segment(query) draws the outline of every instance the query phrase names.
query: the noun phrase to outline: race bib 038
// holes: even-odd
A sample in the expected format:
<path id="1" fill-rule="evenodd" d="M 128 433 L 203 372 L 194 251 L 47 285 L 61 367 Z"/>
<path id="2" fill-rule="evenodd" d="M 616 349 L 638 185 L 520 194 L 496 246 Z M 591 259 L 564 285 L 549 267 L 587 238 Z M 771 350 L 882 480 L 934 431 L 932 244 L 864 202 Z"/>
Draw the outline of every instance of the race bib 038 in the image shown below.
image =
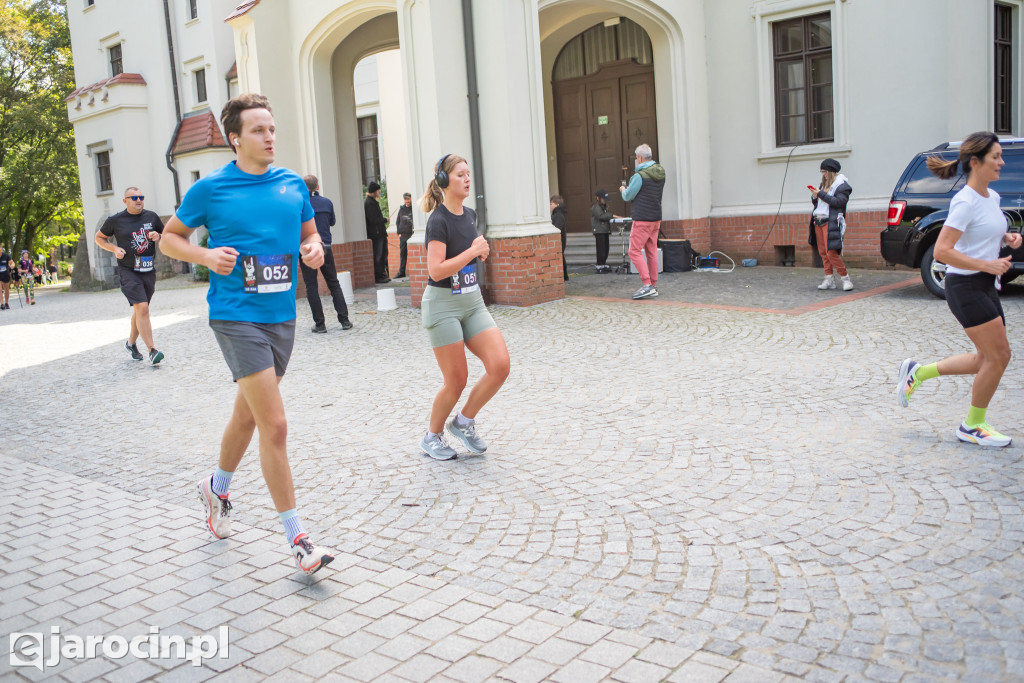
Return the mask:
<path id="1" fill-rule="evenodd" d="M 260 294 L 287 291 L 291 289 L 293 278 L 293 254 L 280 254 L 278 255 L 250 255 L 242 257 L 243 290 L 247 293 L 256 293 Z"/>
<path id="2" fill-rule="evenodd" d="M 137 272 L 148 272 L 153 270 L 154 264 L 154 256 L 135 256 L 135 265 L 134 270 Z"/>

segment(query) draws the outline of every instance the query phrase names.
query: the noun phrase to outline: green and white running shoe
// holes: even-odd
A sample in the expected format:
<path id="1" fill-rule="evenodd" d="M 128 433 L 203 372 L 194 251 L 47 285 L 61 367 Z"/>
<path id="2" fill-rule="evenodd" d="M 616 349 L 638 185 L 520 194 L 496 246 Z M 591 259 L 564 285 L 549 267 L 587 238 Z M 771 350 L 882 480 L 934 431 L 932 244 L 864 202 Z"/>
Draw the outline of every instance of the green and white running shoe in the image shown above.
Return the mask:
<path id="1" fill-rule="evenodd" d="M 903 361 L 899 370 L 899 376 L 896 389 L 896 395 L 898 403 L 901 407 L 908 407 L 911 396 L 921 384 L 922 382 L 915 378 L 915 371 L 921 365 L 916 361 L 908 358 Z"/>
<path id="2" fill-rule="evenodd" d="M 1010 445 L 1012 438 L 998 432 L 987 423 L 983 423 L 973 426 L 969 426 L 962 422 L 956 432 L 957 438 L 961 441 L 987 447 L 1005 447 Z"/>

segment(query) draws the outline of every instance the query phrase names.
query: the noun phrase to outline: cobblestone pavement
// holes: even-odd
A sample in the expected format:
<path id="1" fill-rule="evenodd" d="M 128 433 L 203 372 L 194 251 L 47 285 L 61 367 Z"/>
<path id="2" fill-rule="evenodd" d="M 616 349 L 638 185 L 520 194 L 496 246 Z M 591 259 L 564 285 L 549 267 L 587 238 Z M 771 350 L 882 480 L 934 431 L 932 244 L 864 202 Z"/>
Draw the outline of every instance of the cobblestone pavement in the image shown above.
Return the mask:
<path id="1" fill-rule="evenodd" d="M 213 633 L 225 623 L 231 630 L 230 656 L 195 666 L 179 660 L 97 659 L 40 671 L 0 663 L 0 676 L 76 680 L 334 679 L 338 680 L 689 681 L 1024 680 L 1024 529 L 1021 446 L 988 451 L 957 442 L 953 433 L 969 402 L 970 381 L 947 377 L 925 384 L 907 410 L 898 409 L 892 394 L 897 364 L 909 354 L 927 362 L 970 347 L 943 303 L 907 281 L 911 272 L 854 275 L 860 297 L 815 291 L 819 270 L 756 268 L 745 272 L 663 275 L 659 301 L 641 302 L 572 298 L 526 309 L 491 307 L 512 352 L 512 376 L 478 420 L 488 454 L 435 463 L 418 454 L 417 444 L 440 376 L 413 308 L 377 313 L 372 291 L 352 305 L 355 330 L 311 335 L 309 311 L 301 301 L 295 352 L 282 388 L 289 419 L 289 444 L 301 515 L 314 538 L 340 551 L 339 560 L 311 581 L 295 575 L 253 451 L 232 481 L 236 536 L 213 543 L 204 534 L 192 484 L 212 470 L 234 389 L 205 319 L 204 289 L 162 282 L 153 305 L 157 344 L 168 356 L 158 367 L 133 363 L 123 349 L 128 308 L 118 291 L 79 295 L 42 290 L 34 307 L 1 313 L 0 370 L 6 397 L 0 502 L 0 636 L 14 631 L 92 634 Z M 992 405 L 990 421 L 1024 440 L 1020 361 L 1014 359 Z M 1021 351 L 1015 329 L 1024 318 L 1024 289 L 1010 284 L 1004 299 L 1014 353 Z M 621 275 L 623 293 L 580 291 L 594 275 L 571 277 L 568 291 L 591 297 L 628 296 L 636 282 Z M 723 302 L 715 302 L 711 278 L 719 278 Z M 482 371 L 474 359 L 470 382 Z"/>

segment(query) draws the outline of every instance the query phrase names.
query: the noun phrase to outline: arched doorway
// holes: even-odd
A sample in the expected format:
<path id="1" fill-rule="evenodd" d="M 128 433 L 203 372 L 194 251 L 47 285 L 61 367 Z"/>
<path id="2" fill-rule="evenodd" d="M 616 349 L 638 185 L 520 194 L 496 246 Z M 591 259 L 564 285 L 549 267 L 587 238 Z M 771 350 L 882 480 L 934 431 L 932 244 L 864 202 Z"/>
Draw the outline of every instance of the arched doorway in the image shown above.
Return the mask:
<path id="1" fill-rule="evenodd" d="M 621 181 L 628 178 L 633 169 L 634 149 L 641 143 L 648 143 L 658 159 L 657 129 L 654 82 L 653 51 L 650 39 L 642 27 L 625 17 L 598 24 L 572 38 L 562 49 L 555 61 L 552 74 L 558 182 L 559 191 L 572 209 L 568 214 L 567 229 L 572 232 L 590 231 L 589 209 L 594 192 L 601 187 L 609 192 L 609 207 L 616 215 L 627 215 L 626 207 L 617 190 Z"/>

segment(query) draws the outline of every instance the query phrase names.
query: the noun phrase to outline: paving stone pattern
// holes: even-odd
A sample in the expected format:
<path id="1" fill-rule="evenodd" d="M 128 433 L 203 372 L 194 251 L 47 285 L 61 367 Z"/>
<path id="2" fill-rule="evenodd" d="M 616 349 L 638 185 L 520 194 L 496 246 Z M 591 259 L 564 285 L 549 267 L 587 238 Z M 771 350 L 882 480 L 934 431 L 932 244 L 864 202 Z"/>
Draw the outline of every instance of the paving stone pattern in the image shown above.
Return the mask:
<path id="1" fill-rule="evenodd" d="M 925 362 L 970 348 L 947 308 L 916 285 L 853 301 L 813 290 L 819 271 L 758 268 L 742 276 L 758 297 L 747 306 L 789 308 L 834 297 L 837 305 L 800 315 L 687 307 L 686 278 L 730 278 L 729 274 L 685 274 L 664 278 L 658 303 L 567 299 L 527 309 L 491 307 L 512 353 L 512 376 L 478 420 L 488 454 L 433 463 L 416 449 L 440 377 L 414 308 L 375 313 L 372 294 L 352 305 L 355 330 L 315 336 L 303 301 L 292 364 L 282 385 L 300 513 L 314 539 L 339 551 L 338 561 L 311 580 L 296 576 L 252 446 L 232 484 L 235 536 L 213 543 L 204 533 L 193 483 L 211 472 L 235 390 L 205 319 L 204 289 L 171 281 L 159 288 L 153 306 L 157 344 L 168 356 L 158 367 L 132 362 L 123 348 L 129 310 L 119 292 L 72 294 L 43 290 L 35 307 L 1 312 L 0 367 L 6 392 L 0 514 L 0 633 L 44 631 L 85 634 L 211 633 L 225 623 L 231 630 L 230 659 L 209 660 L 199 669 L 179 660 L 95 659 L 41 672 L 0 661 L 0 678 L 76 680 L 289 680 L 818 681 L 1024 680 L 1024 518 L 1020 445 L 995 451 L 959 444 L 952 433 L 969 403 L 970 381 L 947 377 L 925 384 L 906 411 L 897 408 L 892 394 L 897 364 L 909 354 Z M 1014 359 L 989 412 L 992 424 L 1024 440 L 1020 365 Z M 1024 317 L 1024 290 L 1010 285 L 1004 298 L 1012 349 L 1021 350 L 1014 329 Z M 907 272 L 877 278 L 880 285 L 907 278 Z M 470 382 L 482 371 L 472 359 Z"/>

